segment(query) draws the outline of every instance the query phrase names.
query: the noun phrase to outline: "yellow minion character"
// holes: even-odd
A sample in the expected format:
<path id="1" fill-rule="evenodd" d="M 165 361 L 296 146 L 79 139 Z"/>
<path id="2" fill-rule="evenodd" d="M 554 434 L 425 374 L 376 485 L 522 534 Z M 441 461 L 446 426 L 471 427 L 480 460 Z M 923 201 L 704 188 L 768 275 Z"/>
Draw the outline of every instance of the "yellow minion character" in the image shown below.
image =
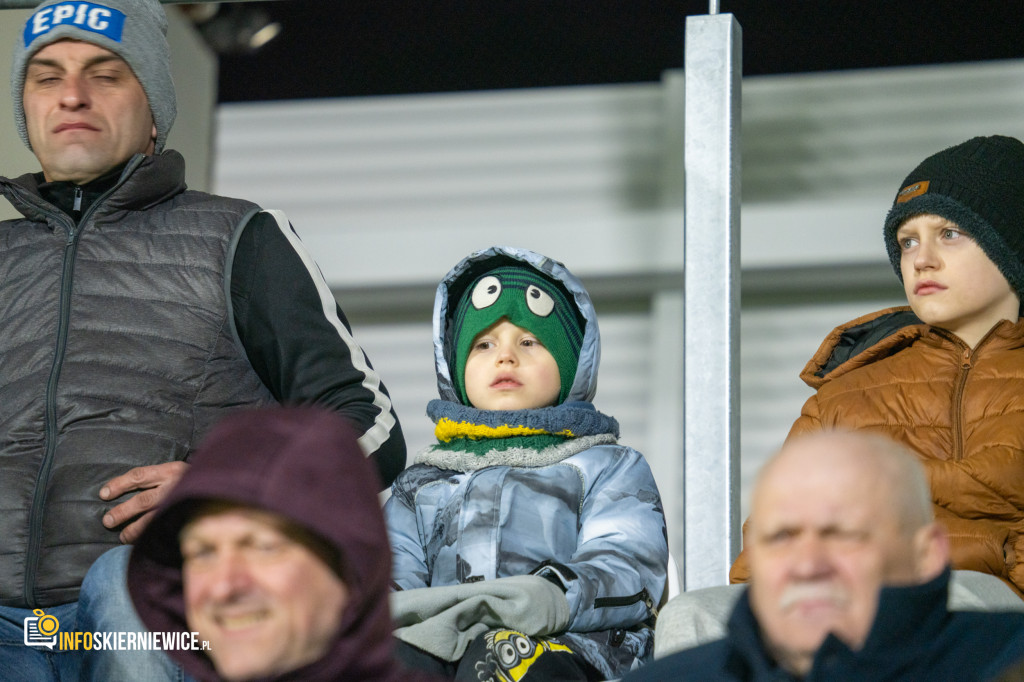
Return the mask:
<path id="1" fill-rule="evenodd" d="M 544 652 L 557 651 L 572 653 L 571 649 L 557 642 L 545 639 L 534 640 L 523 633 L 512 630 L 497 630 L 486 633 L 485 637 L 488 648 L 494 654 L 497 665 L 495 671 L 498 682 L 519 682 L 535 662 Z"/>

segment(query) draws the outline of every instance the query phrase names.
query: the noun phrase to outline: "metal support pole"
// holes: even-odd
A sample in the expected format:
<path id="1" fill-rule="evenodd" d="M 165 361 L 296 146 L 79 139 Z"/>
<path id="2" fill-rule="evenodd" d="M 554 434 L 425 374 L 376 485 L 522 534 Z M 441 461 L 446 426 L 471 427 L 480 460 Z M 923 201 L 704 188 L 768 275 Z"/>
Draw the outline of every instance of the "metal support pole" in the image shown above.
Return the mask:
<path id="1" fill-rule="evenodd" d="M 684 590 L 726 584 L 728 568 L 739 550 L 739 324 L 740 275 L 739 252 L 740 167 L 741 29 L 731 14 L 687 17 L 685 37 L 685 81 L 684 152 L 685 184 L 684 429 Z"/>

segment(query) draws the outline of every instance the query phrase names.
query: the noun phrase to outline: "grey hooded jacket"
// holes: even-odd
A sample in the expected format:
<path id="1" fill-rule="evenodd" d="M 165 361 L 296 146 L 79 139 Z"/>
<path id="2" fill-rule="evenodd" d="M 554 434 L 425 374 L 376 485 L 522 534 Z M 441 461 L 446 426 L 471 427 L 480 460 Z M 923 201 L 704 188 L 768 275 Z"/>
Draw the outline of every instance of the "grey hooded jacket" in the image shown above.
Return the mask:
<path id="1" fill-rule="evenodd" d="M 569 440 L 566 452 L 526 454 L 519 450 L 505 462 L 500 455 L 481 457 L 426 448 L 394 484 L 385 512 L 394 553 L 393 581 L 399 589 L 444 586 L 530 573 L 554 579 L 564 587 L 570 613 L 567 633 L 558 637 L 610 678 L 621 675 L 650 656 L 654 632 L 644 624 L 652 622 L 666 579 L 667 547 L 662 504 L 650 469 L 640 452 L 616 443 L 617 423 L 595 411 L 589 403 L 596 390 L 601 343 L 594 309 L 582 284 L 559 263 L 527 250 L 496 247 L 471 255 L 452 270 L 439 287 L 435 301 L 434 350 L 440 401 L 431 402 L 431 413 L 443 408 L 489 417 L 532 419 L 539 416 L 582 415 L 584 421 L 607 419 L 607 432 Z M 555 407 L 501 414 L 462 406 L 453 388 L 447 352 L 449 312 L 476 275 L 511 261 L 529 264 L 563 284 L 585 319 L 584 338 L 575 380 L 565 404 Z"/>

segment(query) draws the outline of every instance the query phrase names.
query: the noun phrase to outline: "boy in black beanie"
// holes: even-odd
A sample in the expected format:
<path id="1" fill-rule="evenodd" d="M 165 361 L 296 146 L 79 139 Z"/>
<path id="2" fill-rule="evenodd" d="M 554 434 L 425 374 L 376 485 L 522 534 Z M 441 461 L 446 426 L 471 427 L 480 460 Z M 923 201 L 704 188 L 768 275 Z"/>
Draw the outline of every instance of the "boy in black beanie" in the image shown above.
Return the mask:
<path id="1" fill-rule="evenodd" d="M 911 447 L 921 458 L 929 475 L 936 516 L 947 526 L 952 540 L 952 567 L 995 575 L 1020 596 L 1024 591 L 1024 359 L 1024 323 L 1019 318 L 1024 289 L 1024 143 L 1010 136 L 976 137 L 926 158 L 902 183 L 884 223 L 884 240 L 893 268 L 903 284 L 909 305 L 875 312 L 838 327 L 825 340 L 800 377 L 818 392 L 806 402 L 788 437 L 809 431 L 839 427 L 879 431 Z M 742 554 L 730 574 L 734 581 L 747 579 Z"/>
<path id="2" fill-rule="evenodd" d="M 911 448 L 920 458 L 928 474 L 935 514 L 949 531 L 953 572 L 949 604 L 956 610 L 1024 610 L 1024 496 L 1024 322 L 1019 318 L 1024 289 L 1024 143 L 1008 136 L 973 137 L 924 159 L 901 183 L 884 224 L 883 237 L 893 268 L 903 284 L 909 305 L 872 312 L 836 328 L 825 340 L 800 375 L 816 392 L 805 404 L 788 437 L 816 430 L 864 429 L 885 434 Z M 682 593 L 664 608 L 658 627 L 658 656 L 724 637 L 728 615 L 741 591 L 739 584 Z M 730 572 L 731 583 L 746 583 L 750 577 L 746 552 L 741 552 Z"/>

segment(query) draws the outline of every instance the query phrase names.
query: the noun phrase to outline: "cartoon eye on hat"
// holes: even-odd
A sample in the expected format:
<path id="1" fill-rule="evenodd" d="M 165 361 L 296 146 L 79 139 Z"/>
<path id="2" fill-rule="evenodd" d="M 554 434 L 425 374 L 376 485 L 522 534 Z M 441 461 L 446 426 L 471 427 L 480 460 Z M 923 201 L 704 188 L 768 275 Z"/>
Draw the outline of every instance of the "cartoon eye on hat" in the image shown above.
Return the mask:
<path id="1" fill-rule="evenodd" d="M 492 306 L 501 298 L 503 291 L 503 285 L 497 276 L 489 275 L 480 279 L 474 287 L 470 299 L 474 308 L 480 310 Z M 552 296 L 537 285 L 531 284 L 526 287 L 524 293 L 527 307 L 531 312 L 539 317 L 546 317 L 551 314 L 555 306 L 555 302 Z"/>
<path id="2" fill-rule="evenodd" d="M 529 285 L 526 290 L 526 300 L 528 308 L 535 314 L 541 317 L 546 317 L 551 314 L 555 304 L 554 300 L 550 295 L 534 285 Z"/>
<path id="3" fill-rule="evenodd" d="M 493 305 L 501 295 L 502 287 L 500 280 L 495 276 L 487 276 L 480 279 L 472 291 L 471 301 L 474 307 L 479 310 Z"/>

